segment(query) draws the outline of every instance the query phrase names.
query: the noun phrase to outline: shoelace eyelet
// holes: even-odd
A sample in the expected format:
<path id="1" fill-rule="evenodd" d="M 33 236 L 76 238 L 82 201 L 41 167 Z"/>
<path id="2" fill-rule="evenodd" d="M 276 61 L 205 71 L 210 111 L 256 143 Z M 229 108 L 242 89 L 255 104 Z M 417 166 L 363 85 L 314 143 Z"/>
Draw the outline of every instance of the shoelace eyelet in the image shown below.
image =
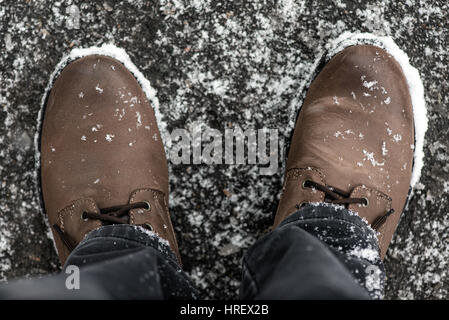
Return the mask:
<path id="1" fill-rule="evenodd" d="M 311 187 L 308 185 L 310 182 L 310 181 L 306 179 L 307 180 L 304 180 L 302 184 L 302 188 L 305 189 Z"/>
<path id="2" fill-rule="evenodd" d="M 363 207 L 368 207 L 369 205 L 369 199 L 366 197 L 361 198 L 364 200 L 365 200 L 365 204 L 362 204 Z"/>
<path id="3" fill-rule="evenodd" d="M 300 203 L 295 205 L 296 209 L 298 210 L 302 208 L 308 204 L 307 202 L 302 202 Z"/>

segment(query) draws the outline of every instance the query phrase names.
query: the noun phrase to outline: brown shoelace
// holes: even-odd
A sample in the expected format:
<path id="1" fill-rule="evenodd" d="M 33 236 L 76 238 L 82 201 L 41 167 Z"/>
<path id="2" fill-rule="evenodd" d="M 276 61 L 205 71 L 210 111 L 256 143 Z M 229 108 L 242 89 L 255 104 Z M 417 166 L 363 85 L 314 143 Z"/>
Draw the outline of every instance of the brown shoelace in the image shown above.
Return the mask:
<path id="1" fill-rule="evenodd" d="M 129 211 L 133 209 L 150 209 L 150 204 L 147 202 L 138 202 L 124 205 L 114 206 L 106 208 L 100 208 L 100 213 L 83 212 L 82 217 L 84 219 L 96 219 L 107 223 L 114 224 L 129 224 Z M 51 227 L 53 227 L 60 237 L 62 241 L 69 250 L 70 252 L 74 249 L 76 245 L 69 235 L 62 230 L 59 225 L 55 224 Z"/>
<path id="2" fill-rule="evenodd" d="M 330 186 L 323 185 L 310 180 L 305 180 L 302 187 L 308 188 L 312 188 L 316 189 L 325 193 L 325 202 L 329 203 L 342 205 L 357 204 L 362 204 L 364 207 L 369 205 L 367 198 L 351 198 L 349 193 L 340 189 Z M 387 220 L 390 215 L 394 213 L 394 209 L 391 209 L 383 215 L 375 219 L 375 220 L 372 224 L 372 229 L 378 230 Z"/>

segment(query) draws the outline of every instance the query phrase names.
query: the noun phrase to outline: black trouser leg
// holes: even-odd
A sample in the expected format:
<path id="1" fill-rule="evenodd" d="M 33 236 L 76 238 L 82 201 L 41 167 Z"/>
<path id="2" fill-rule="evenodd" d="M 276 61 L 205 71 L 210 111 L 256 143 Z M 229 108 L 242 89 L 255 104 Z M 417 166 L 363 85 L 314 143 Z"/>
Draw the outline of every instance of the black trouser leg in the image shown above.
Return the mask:
<path id="1" fill-rule="evenodd" d="M 247 253 L 243 262 L 243 277 L 240 293 L 240 297 L 244 299 L 359 299 L 380 298 L 383 294 L 384 279 L 385 275 L 381 259 L 375 233 L 359 216 L 343 208 L 324 204 L 318 205 L 311 205 L 306 206 L 283 221 L 279 227 L 269 234 L 257 241 Z"/>
<path id="2" fill-rule="evenodd" d="M 14 281 L 9 284 L 0 286 L 0 298 L 5 299 L 134 299 L 191 299 L 196 297 L 196 293 L 187 276 L 181 269 L 174 254 L 165 242 L 156 236 L 138 227 L 127 225 L 114 225 L 100 228 L 91 232 L 75 249 L 69 257 L 61 273 L 37 279 L 30 279 Z M 73 271 L 73 266 L 79 269 L 79 289 L 67 289 L 74 287 L 73 272 L 66 275 L 65 271 Z"/>

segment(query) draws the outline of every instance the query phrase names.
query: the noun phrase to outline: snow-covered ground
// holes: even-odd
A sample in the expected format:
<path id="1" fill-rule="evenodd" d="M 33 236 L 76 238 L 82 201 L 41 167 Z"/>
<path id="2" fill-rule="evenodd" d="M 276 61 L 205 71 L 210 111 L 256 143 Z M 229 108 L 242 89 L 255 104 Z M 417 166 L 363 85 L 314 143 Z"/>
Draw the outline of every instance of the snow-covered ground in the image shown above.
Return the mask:
<path id="1" fill-rule="evenodd" d="M 449 190 L 449 121 L 446 110 L 449 103 L 448 49 L 449 45 L 449 6 L 446 1 L 400 0 L 369 1 L 343 0 L 308 1 L 304 0 L 230 1 L 197 0 L 123 1 L 22 1 L 0 0 L 0 223 L 0 279 L 5 280 L 19 276 L 44 274 L 58 270 L 58 261 L 39 210 L 33 175 L 34 157 L 33 137 L 41 98 L 48 80 L 58 62 L 74 48 L 112 43 L 124 49 L 156 90 L 160 109 L 169 130 L 180 128 L 190 129 L 199 124 L 222 131 L 238 126 L 243 129 L 276 128 L 286 144 L 292 103 L 302 83 L 307 77 L 318 53 L 324 45 L 344 32 L 367 32 L 390 36 L 409 55 L 411 64 L 419 70 L 423 81 L 429 120 L 429 127 L 424 144 L 424 169 L 408 209 L 404 214 L 386 260 L 388 275 L 387 298 L 449 298 L 449 203 L 446 197 Z M 240 280 L 240 261 L 245 250 L 270 227 L 277 205 L 283 170 L 280 166 L 274 176 L 261 176 L 256 165 L 171 165 L 171 212 L 183 258 L 184 266 L 205 298 L 235 298 Z"/>

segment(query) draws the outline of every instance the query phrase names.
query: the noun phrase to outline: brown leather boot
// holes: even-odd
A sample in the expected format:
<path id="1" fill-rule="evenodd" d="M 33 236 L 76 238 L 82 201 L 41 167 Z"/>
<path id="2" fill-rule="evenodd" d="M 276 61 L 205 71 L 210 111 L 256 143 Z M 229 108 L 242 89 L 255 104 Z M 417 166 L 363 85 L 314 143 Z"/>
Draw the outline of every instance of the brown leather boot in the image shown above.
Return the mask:
<path id="1" fill-rule="evenodd" d="M 359 45 L 346 48 L 329 61 L 310 86 L 298 117 L 289 152 L 283 191 L 275 219 L 274 227 L 304 204 L 312 202 L 328 202 L 345 206 L 367 220 L 372 227 L 379 232 L 379 241 L 382 257 L 384 257 L 407 199 L 412 171 L 414 140 L 414 122 L 412 105 L 407 83 L 401 68 L 395 59 L 381 48 L 370 45 Z"/>
<path id="2" fill-rule="evenodd" d="M 107 56 L 92 55 L 77 60 L 69 64 L 58 77 L 50 93 L 46 107 L 40 142 L 41 158 L 41 187 L 45 208 L 53 233 L 61 263 L 64 263 L 73 248 L 92 230 L 107 224 L 129 224 L 142 226 L 153 231 L 167 241 L 180 260 L 178 248 L 168 209 L 168 167 L 163 145 L 154 112 L 144 92 L 132 74 L 118 61 Z"/>

